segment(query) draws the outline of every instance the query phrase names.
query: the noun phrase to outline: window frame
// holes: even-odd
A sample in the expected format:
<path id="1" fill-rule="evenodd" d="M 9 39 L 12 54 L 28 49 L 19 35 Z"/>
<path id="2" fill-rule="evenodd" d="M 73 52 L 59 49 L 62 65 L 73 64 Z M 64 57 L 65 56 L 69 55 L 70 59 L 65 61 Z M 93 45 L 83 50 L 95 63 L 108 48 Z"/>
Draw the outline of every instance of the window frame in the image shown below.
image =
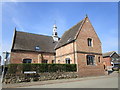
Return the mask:
<path id="1" fill-rule="evenodd" d="M 67 64 L 71 64 L 71 59 L 69 58 L 65 58 L 66 65 Z"/>
<path id="2" fill-rule="evenodd" d="M 89 47 L 93 47 L 93 39 L 92 38 L 88 38 L 87 41 L 87 43 Z"/>
<path id="3" fill-rule="evenodd" d="M 95 62 L 95 56 L 93 55 L 86 55 L 86 63 L 89 67 L 89 65 L 92 66 L 96 65 Z M 88 61 L 88 59 L 89 59 L 89 60 Z"/>
<path id="4" fill-rule="evenodd" d="M 24 58 L 22 62 L 23 63 L 27 64 L 30 63 L 28 64 L 32 63 L 32 60 L 33 59 L 28 58 Z M 26 60 L 31 60 L 30 62 L 28 61 L 23 61 Z"/>
<path id="5" fill-rule="evenodd" d="M 48 64 L 48 60 L 42 60 L 42 64 Z"/>
<path id="6" fill-rule="evenodd" d="M 39 51 L 40 49 L 39 45 L 38 47 L 37 45 L 35 48 L 36 51 Z"/>
<path id="7" fill-rule="evenodd" d="M 60 60 L 58 60 L 58 64 L 60 64 Z"/>
<path id="8" fill-rule="evenodd" d="M 101 63 L 101 59 L 99 55 L 98 60 L 98 62 Z"/>
<path id="9" fill-rule="evenodd" d="M 52 60 L 52 64 L 55 64 L 55 60 Z"/>

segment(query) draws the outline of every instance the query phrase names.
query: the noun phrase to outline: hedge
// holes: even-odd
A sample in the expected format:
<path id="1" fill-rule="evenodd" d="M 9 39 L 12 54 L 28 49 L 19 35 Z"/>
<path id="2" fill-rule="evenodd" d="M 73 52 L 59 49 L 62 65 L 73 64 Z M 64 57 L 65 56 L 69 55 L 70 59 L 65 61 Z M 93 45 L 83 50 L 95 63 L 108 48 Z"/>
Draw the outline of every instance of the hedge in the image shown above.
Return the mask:
<path id="1" fill-rule="evenodd" d="M 76 72 L 77 68 L 76 69 L 76 64 L 10 64 L 6 67 L 8 67 L 8 73 L 11 74 L 19 72 L 30 71 L 36 71 L 37 73 L 46 72 L 58 72 L 56 71 L 65 72 Z"/>

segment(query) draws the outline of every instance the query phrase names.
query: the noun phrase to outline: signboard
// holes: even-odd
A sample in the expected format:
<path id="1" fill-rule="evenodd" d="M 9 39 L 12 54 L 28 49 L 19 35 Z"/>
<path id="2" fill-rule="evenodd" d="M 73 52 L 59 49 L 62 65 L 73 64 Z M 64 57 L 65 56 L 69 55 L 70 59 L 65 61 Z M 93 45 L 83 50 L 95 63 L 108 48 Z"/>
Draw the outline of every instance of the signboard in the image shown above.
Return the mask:
<path id="1" fill-rule="evenodd" d="M 3 52 L 3 58 L 6 59 L 8 58 L 10 53 L 6 51 L 7 52 Z"/>
<path id="2" fill-rule="evenodd" d="M 36 73 L 36 71 L 24 71 L 24 74 L 29 74 Z"/>

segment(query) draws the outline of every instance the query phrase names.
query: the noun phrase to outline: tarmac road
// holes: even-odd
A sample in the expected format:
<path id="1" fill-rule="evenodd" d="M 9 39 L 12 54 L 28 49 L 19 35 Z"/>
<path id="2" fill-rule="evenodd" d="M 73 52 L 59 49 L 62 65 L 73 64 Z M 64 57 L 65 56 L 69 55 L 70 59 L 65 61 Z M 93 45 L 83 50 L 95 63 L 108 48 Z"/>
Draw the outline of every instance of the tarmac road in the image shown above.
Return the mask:
<path id="1" fill-rule="evenodd" d="M 118 88 L 118 74 L 119 73 L 115 72 L 109 75 L 102 76 L 90 77 L 79 78 L 67 79 L 52 80 L 44 81 L 33 82 L 27 83 L 11 84 L 6 84 L 8 85 L 4 84 L 1 86 L 4 88 Z"/>
<path id="2" fill-rule="evenodd" d="M 50 84 L 44 85 L 37 85 L 22 87 L 25 88 L 118 88 L 118 77 L 110 77 L 108 78 L 101 78 L 93 79 L 85 80 L 81 81 L 80 79 L 80 81 L 68 82 Z"/>

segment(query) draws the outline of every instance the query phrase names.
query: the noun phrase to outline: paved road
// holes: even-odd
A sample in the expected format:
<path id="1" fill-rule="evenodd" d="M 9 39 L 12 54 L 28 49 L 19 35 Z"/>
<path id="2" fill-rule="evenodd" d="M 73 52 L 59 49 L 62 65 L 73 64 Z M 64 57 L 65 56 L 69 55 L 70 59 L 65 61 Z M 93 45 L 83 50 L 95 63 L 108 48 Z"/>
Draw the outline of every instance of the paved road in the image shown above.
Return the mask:
<path id="1" fill-rule="evenodd" d="M 33 82 L 25 83 L 8 84 L 2 84 L 2 87 L 5 88 L 118 88 L 118 74 L 119 73 L 115 72 L 111 74 L 106 76 L 90 77 L 81 78 L 67 79 L 52 80 L 44 81 Z"/>
<path id="2" fill-rule="evenodd" d="M 103 77 L 105 78 L 100 78 L 85 80 L 80 80 L 79 82 L 79 80 L 71 82 L 67 82 L 63 83 L 65 82 L 61 83 L 57 83 L 44 85 L 37 85 L 22 87 L 25 88 L 118 88 L 118 77 L 108 77 L 110 78 L 106 77 L 108 78 Z"/>

